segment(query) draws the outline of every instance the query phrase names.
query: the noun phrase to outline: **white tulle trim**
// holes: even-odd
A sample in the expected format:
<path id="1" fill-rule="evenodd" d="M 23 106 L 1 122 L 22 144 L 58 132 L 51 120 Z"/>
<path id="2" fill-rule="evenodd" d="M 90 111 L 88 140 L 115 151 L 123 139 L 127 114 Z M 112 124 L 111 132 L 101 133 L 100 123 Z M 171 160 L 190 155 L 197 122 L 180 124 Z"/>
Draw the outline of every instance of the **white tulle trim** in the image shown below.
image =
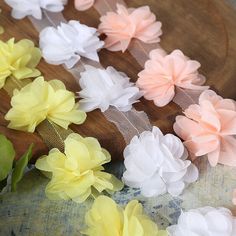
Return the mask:
<path id="1" fill-rule="evenodd" d="M 98 108 L 103 112 L 111 106 L 116 108 L 120 111 L 127 111 L 131 109 L 133 103 L 137 102 L 141 95 L 138 88 L 132 83 L 131 83 L 129 78 L 123 73 L 116 71 L 113 67 L 109 67 L 106 69 L 100 69 L 90 66 L 86 66 L 85 72 L 82 72 L 79 82 L 81 89 L 79 95 L 82 100 L 80 100 L 80 109 L 88 112 Z"/>
<path id="2" fill-rule="evenodd" d="M 67 0 L 5 0 L 6 3 L 11 7 L 12 7 L 12 16 L 17 19 L 21 19 L 27 16 L 32 16 L 37 19 L 41 20 L 42 18 L 42 9 L 44 9 L 51 12 L 60 12 L 64 9 L 64 5 L 68 4 L 67 3 Z"/>
<path id="3" fill-rule="evenodd" d="M 215 208 L 207 206 L 202 208 L 191 210 L 187 212 L 183 212 L 179 218 L 177 225 L 174 225 L 167 228 L 167 230 L 170 236 L 236 236 L 236 218 L 232 216 L 232 213 L 228 209 L 224 208 Z"/>
<path id="4" fill-rule="evenodd" d="M 124 151 L 125 164 L 126 170 L 123 175 L 123 180 L 129 187 L 140 188 L 142 195 L 149 197 L 157 196 L 168 192 L 169 193 L 174 196 L 180 195 L 188 184 L 194 182 L 198 179 L 198 169 L 190 161 L 186 159 L 188 155 L 186 150 L 183 144 L 179 138 L 171 134 L 163 135 L 159 128 L 153 127 L 153 131 L 145 131 L 139 136 L 134 137 Z"/>
<path id="5" fill-rule="evenodd" d="M 52 27 L 48 27 L 41 31 L 40 36 L 40 46 L 44 58 L 48 63 L 56 65 L 65 64 L 67 68 L 71 68 L 83 57 L 99 62 L 99 58 L 97 52 L 99 50 L 103 47 L 104 44 L 105 43 L 98 38 L 96 29 L 79 23 L 80 22 L 71 20 L 67 24 L 63 23 L 56 28 Z"/>

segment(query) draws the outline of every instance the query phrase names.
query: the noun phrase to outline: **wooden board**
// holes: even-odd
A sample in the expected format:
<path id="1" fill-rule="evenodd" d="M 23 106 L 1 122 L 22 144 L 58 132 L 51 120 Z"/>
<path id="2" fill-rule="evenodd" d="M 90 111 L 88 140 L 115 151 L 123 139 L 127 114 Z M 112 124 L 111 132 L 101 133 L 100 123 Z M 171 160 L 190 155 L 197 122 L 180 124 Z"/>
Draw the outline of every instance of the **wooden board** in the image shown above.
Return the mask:
<path id="1" fill-rule="evenodd" d="M 201 71 L 207 78 L 207 83 L 220 94 L 225 97 L 236 98 L 236 89 L 235 85 L 236 75 L 236 11 L 234 7 L 226 1 L 220 0 L 145 0 L 125 0 L 129 7 L 137 7 L 145 4 L 149 5 L 158 18 L 163 24 L 163 35 L 161 38 L 161 46 L 168 52 L 178 48 L 191 58 L 197 60 L 202 64 Z M 93 136 L 99 139 L 103 147 L 107 148 L 111 153 L 113 159 L 122 159 L 122 153 L 125 146 L 124 140 L 115 126 L 106 120 L 100 111 L 94 111 L 88 114 L 87 122 L 79 126 L 72 125 L 71 127 L 74 131 L 86 136 Z M 30 143 L 35 142 L 35 157 L 47 152 L 47 148 L 38 135 L 21 132 L 13 131 L 6 128 L 7 124 L 3 117 L 10 108 L 10 99 L 4 90 L 0 90 L 0 132 L 6 134 L 14 143 L 18 152 L 18 156 L 22 154 Z M 2 10 L 0 17 L 0 24 L 4 26 L 5 32 L 0 39 L 5 40 L 14 37 L 18 40 L 25 38 L 33 40 L 37 45 L 38 41 L 38 33 L 36 32 L 28 19 L 18 20 L 14 20 L 10 15 L 10 8 L 2 1 L 0 1 L 0 7 Z M 137 110 L 144 110 L 147 114 L 152 124 L 158 126 L 165 132 L 172 131 L 172 126 L 176 115 L 182 111 L 173 103 L 163 108 L 157 108 L 152 102 L 142 99 L 141 102 L 135 105 Z M 100 53 L 101 62 L 104 66 L 113 65 L 116 69 L 126 72 L 132 79 L 132 81 L 136 81 L 137 75 L 141 68 L 132 57 L 129 53 L 113 53 L 103 49 Z M 48 65 L 42 60 L 39 66 L 40 69 L 47 80 L 56 79 L 62 80 L 69 90 L 78 91 L 79 87 L 75 82 L 72 76 L 60 66 L 56 66 Z M 71 0 L 66 8 L 64 12 L 66 19 L 76 19 L 90 26 L 97 27 L 99 20 L 99 15 L 93 8 L 85 12 L 78 12 L 74 9 L 72 0 Z"/>

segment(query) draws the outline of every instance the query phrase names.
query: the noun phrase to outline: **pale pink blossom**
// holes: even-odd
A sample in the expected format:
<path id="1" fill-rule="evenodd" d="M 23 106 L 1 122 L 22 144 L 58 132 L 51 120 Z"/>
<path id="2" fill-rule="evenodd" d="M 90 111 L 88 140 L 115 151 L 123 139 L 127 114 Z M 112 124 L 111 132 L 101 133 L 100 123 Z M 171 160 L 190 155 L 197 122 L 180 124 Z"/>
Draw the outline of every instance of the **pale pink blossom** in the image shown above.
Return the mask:
<path id="1" fill-rule="evenodd" d="M 145 64 L 145 69 L 138 74 L 139 78 L 138 77 L 137 85 L 141 90 L 147 100 L 153 100 L 155 104 L 160 107 L 167 105 L 175 96 L 175 92 L 176 86 L 183 89 L 198 90 L 204 90 L 208 88 L 207 86 L 200 86 L 205 83 L 205 77 L 199 74 L 198 70 L 200 66 L 199 62 L 191 60 L 187 57 L 179 50 L 174 50 L 171 54 L 166 54 L 163 50 L 159 49 L 155 49 L 150 52 L 150 59 Z"/>
<path id="2" fill-rule="evenodd" d="M 99 26 L 99 31 L 107 36 L 105 42 L 106 48 L 112 51 L 120 51 L 120 50 L 124 52 L 128 47 L 132 39 L 135 38 L 140 40 L 146 43 L 155 43 L 160 41 L 160 35 L 162 34 L 161 27 L 161 22 L 156 21 L 156 16 L 151 12 L 149 7 L 145 6 L 134 9 L 135 8 L 127 8 L 123 5 L 117 4 L 117 12 L 109 12 L 104 16 L 100 17 L 101 23 Z"/>
<path id="3" fill-rule="evenodd" d="M 209 162 L 212 166 L 216 166 L 219 163 L 230 166 L 236 166 L 236 141 L 235 137 L 236 133 L 236 104 L 234 100 L 230 99 L 224 99 L 211 90 L 206 90 L 199 96 L 199 104 L 190 105 L 184 112 L 185 116 L 177 116 L 176 121 L 174 125 L 174 129 L 178 136 L 180 136 L 184 141 L 185 146 L 188 148 L 189 152 L 196 156 L 208 155 Z"/>

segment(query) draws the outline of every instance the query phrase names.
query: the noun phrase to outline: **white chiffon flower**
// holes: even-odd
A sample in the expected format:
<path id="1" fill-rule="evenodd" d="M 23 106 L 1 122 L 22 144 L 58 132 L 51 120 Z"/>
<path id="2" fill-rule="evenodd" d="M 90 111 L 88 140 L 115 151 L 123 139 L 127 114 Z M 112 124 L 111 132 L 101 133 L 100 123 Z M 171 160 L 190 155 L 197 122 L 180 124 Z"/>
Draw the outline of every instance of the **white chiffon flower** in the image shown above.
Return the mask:
<path id="1" fill-rule="evenodd" d="M 98 62 L 99 58 L 97 52 L 97 51 L 103 47 L 104 42 L 99 39 L 96 29 L 82 24 L 78 21 L 71 20 L 67 24 L 63 23 L 56 28 L 52 27 L 48 27 L 41 31 L 40 36 L 40 46 L 44 58 L 48 63 L 56 65 L 65 64 L 67 68 L 71 68 L 80 60 L 81 56 Z"/>
<path id="2" fill-rule="evenodd" d="M 67 0 L 5 0 L 5 1 L 9 6 L 13 8 L 11 13 L 13 17 L 17 19 L 21 19 L 27 16 L 32 16 L 37 19 L 42 19 L 42 9 L 44 9 L 51 12 L 60 12 L 64 9 L 64 5 L 68 4 L 67 3 Z"/>
<path id="3" fill-rule="evenodd" d="M 171 134 L 163 135 L 159 128 L 153 127 L 153 131 L 146 131 L 137 136 L 134 137 L 124 151 L 125 164 L 126 170 L 123 175 L 123 180 L 126 185 L 136 188 L 140 188 L 142 195 L 149 197 L 157 196 L 168 192 L 173 196 L 177 196 L 181 194 L 186 186 L 190 183 L 195 182 L 198 178 L 198 169 L 188 160 L 186 160 L 187 156 L 187 152 L 183 144 L 179 138 Z"/>
<path id="4" fill-rule="evenodd" d="M 131 109 L 133 103 L 137 102 L 141 95 L 138 88 L 134 84 L 130 82 L 130 78 L 128 78 L 126 74 L 117 71 L 112 67 L 107 67 L 107 69 L 100 69 L 90 66 L 86 66 L 85 72 L 82 72 L 79 82 L 81 89 L 79 96 L 83 99 L 80 102 L 80 108 L 83 110 L 88 112 L 98 108 L 103 112 L 107 110 L 111 106 L 115 107 L 119 110 L 125 112 Z"/>
<path id="5" fill-rule="evenodd" d="M 183 212 L 180 216 L 177 225 L 174 225 L 167 228 L 167 230 L 170 236 L 236 236 L 236 218 L 232 216 L 232 214 L 229 209 L 223 208 L 204 207 L 197 209 L 191 210 L 187 212 Z"/>

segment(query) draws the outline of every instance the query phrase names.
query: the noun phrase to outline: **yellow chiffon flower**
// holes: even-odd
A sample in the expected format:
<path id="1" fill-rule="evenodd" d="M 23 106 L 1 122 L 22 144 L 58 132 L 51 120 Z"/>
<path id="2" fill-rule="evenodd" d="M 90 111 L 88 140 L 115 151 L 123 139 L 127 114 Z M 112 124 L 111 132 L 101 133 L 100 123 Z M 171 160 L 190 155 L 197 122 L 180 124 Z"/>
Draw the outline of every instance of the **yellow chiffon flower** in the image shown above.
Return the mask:
<path id="1" fill-rule="evenodd" d="M 0 87 L 1 89 L 4 85 L 7 77 L 11 75 L 20 80 L 22 79 L 39 76 L 41 74 L 39 70 L 35 69 L 39 62 L 41 58 L 41 53 L 39 49 L 35 47 L 33 42 L 29 40 L 25 39 L 15 43 L 14 37 L 6 42 L 0 41 Z"/>
<path id="2" fill-rule="evenodd" d="M 50 177 L 51 179 L 47 186 L 45 191 L 48 198 L 54 200 L 64 199 L 65 200 L 71 199 L 76 202 L 80 203 L 86 200 L 91 195 L 95 197 L 104 190 L 110 193 L 123 189 L 123 183 L 114 176 L 103 171 L 104 169 L 102 165 L 111 161 L 110 154 L 104 149 L 100 145 L 97 139 L 90 137 L 84 138 L 77 134 L 74 133 L 69 135 L 65 141 L 65 153 L 60 152 L 57 148 L 50 151 L 48 156 L 44 156 L 37 160 L 36 164 L 36 168 L 46 172 L 46 176 Z"/>
<path id="3" fill-rule="evenodd" d="M 163 230 L 159 230 L 157 226 L 148 216 L 143 213 L 143 209 L 141 204 L 137 200 L 133 200 L 128 203 L 124 210 L 117 205 L 111 198 L 104 196 L 100 196 L 95 200 L 93 205 L 86 215 L 85 219 L 88 229 L 81 233 L 86 235 L 93 236 L 167 236 L 167 232 Z"/>
<path id="4" fill-rule="evenodd" d="M 8 112 L 5 117 L 6 120 L 10 121 L 8 127 L 13 129 L 31 132 L 34 132 L 37 125 L 41 123 L 43 120 L 47 119 L 66 129 L 72 123 L 76 124 L 80 124 L 84 122 L 86 118 L 86 113 L 78 109 L 78 104 L 75 103 L 75 95 L 71 92 L 66 89 L 64 84 L 60 80 L 45 81 L 43 77 L 39 77 L 32 82 L 28 84 L 20 90 L 15 89 L 11 102 L 12 108 Z"/>

